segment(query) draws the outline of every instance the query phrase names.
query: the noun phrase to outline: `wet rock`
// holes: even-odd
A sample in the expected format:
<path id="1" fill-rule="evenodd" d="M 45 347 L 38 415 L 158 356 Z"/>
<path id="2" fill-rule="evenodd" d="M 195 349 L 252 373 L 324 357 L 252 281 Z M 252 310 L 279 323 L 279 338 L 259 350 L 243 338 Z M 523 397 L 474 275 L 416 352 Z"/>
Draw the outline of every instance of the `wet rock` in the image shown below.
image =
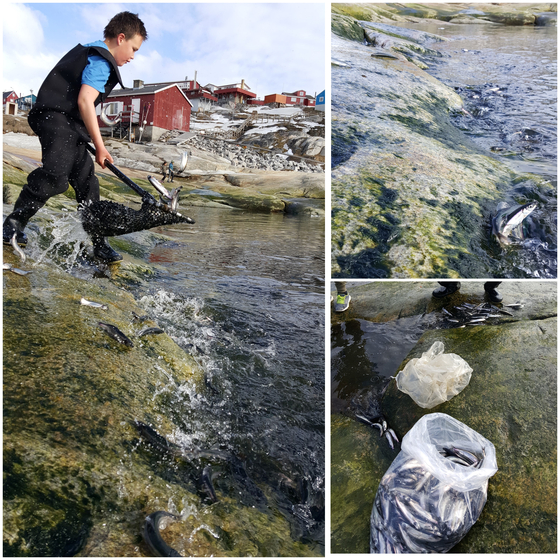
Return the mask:
<path id="1" fill-rule="evenodd" d="M 544 12 L 536 14 L 535 25 L 538 26 L 557 26 L 557 12 Z"/>
<path id="2" fill-rule="evenodd" d="M 207 159 L 208 167 L 224 167 L 224 169 L 206 171 L 202 170 L 186 171 L 175 179 L 176 186 L 182 185 L 179 207 L 183 213 L 188 213 L 188 205 L 220 207 L 225 208 L 245 208 L 253 211 L 272 212 L 282 211 L 286 206 L 282 200 L 284 197 L 309 199 L 309 204 L 302 200 L 302 205 L 310 208 L 301 213 L 313 215 L 313 209 L 318 206 L 324 209 L 325 187 L 324 173 L 294 173 L 283 170 L 266 172 L 255 170 L 239 173 L 228 163 L 222 166 L 213 163 Z M 40 153 L 35 153 L 36 163 L 29 163 L 16 155 L 12 156 L 4 149 L 4 173 L 3 196 L 5 205 L 14 203 L 27 179 L 27 172 L 20 168 L 35 168 L 40 158 Z M 140 199 L 133 191 L 107 170 L 103 171 L 98 168 L 101 198 L 129 205 L 135 208 L 139 207 Z M 157 197 L 159 196 L 146 177 L 152 174 L 161 179 L 160 170 L 147 169 L 143 172 L 118 167 L 142 188 Z M 76 211 L 76 203 L 73 189 L 69 188 L 64 195 L 53 197 L 47 202 L 47 207 L 59 210 Z M 134 161 L 136 167 L 140 162 Z"/>
<path id="3" fill-rule="evenodd" d="M 398 433 L 404 433 L 424 414 L 431 412 L 444 412 L 465 423 L 493 442 L 496 448 L 499 471 L 489 482 L 488 502 L 474 529 L 452 552 L 474 553 L 490 550 L 503 553 L 555 551 L 556 520 L 556 442 L 557 434 L 556 371 L 557 322 L 555 318 L 509 323 L 497 326 L 483 326 L 460 330 L 430 331 L 424 335 L 399 369 L 413 357 L 418 357 L 436 340 L 443 340 L 446 350 L 462 356 L 473 369 L 471 381 L 461 393 L 446 403 L 427 411 L 416 406 L 409 396 L 398 391 L 392 380 L 383 402 L 383 407 Z M 523 524 L 519 518 L 519 511 L 523 511 Z"/>
<path id="4" fill-rule="evenodd" d="M 532 289 L 522 282 L 504 283 L 499 288 L 506 300 L 524 297 L 526 308 L 515 312 L 516 318 L 494 326 L 479 326 L 471 328 L 427 331 L 395 372 L 401 371 L 409 360 L 419 356 L 437 340 L 443 341 L 446 351 L 460 355 L 474 370 L 469 385 L 450 401 L 430 410 L 418 408 L 409 396 L 397 390 L 393 379 L 382 401 L 382 411 L 398 436 L 404 436 L 421 416 L 433 412 L 444 412 L 463 422 L 490 440 L 496 447 L 499 471 L 489 480 L 488 501 L 478 521 L 467 535 L 451 552 L 456 553 L 532 553 L 556 551 L 556 523 L 557 355 L 556 287 L 540 282 Z M 334 414 L 331 418 L 331 453 L 332 553 L 367 553 L 369 549 L 369 516 L 379 481 L 396 455 L 379 436 L 377 432 L 350 418 Z M 418 313 L 428 305 L 428 298 L 421 295 L 433 288 L 428 283 L 416 282 L 400 286 L 396 283 L 377 283 L 349 289 L 356 315 L 379 321 L 394 320 L 401 309 L 404 317 Z M 483 284 L 477 282 L 468 288 L 464 282 L 460 291 L 467 289 L 472 303 Z M 374 295 L 381 311 L 374 317 Z M 372 308 L 366 311 L 370 296 Z M 420 300 L 414 304 L 414 295 Z"/>
<path id="5" fill-rule="evenodd" d="M 537 190 L 545 185 L 544 179 L 536 176 L 520 176 L 500 161 L 494 159 L 452 123 L 451 116 L 463 113 L 462 100 L 455 92 L 418 67 L 418 63 L 429 65 L 435 55 L 430 47 L 438 37 L 382 23 L 359 21 L 360 26 L 391 36 L 395 44 L 389 51 L 403 53 L 407 60 L 373 57 L 371 46 L 332 35 L 333 57 L 344 62 L 346 66 L 332 66 L 333 115 L 332 134 L 332 234 L 331 267 L 333 277 L 362 278 L 490 277 L 495 274 L 493 249 L 489 247 L 487 225 L 491 214 L 510 185 L 526 179 Z M 477 253 L 482 246 L 488 257 L 482 261 Z"/>
<path id="6" fill-rule="evenodd" d="M 184 556 L 311 556 L 317 553 L 291 536 L 288 521 L 282 516 L 274 516 L 234 493 L 221 492 L 219 505 L 209 508 L 203 504 L 189 478 L 198 466 L 163 455 L 142 442 L 131 420 L 147 422 L 170 440 L 180 428 L 173 419 L 173 400 L 169 400 L 170 391 L 188 388 L 194 394 L 204 390 L 204 374 L 197 362 L 165 334 L 143 340 L 131 349 L 118 344 L 97 328 L 98 321 L 109 321 L 133 337 L 132 313 L 145 314 L 132 297 L 117 285 L 135 281 L 138 275 L 156 274 L 158 268 L 133 259 L 121 264 L 110 282 L 107 278 L 81 281 L 46 263 L 37 264 L 29 276 L 4 275 L 4 374 L 4 487 L 3 498 L 4 554 L 11 556 L 54 556 L 126 557 L 151 555 L 139 535 L 146 515 L 160 509 L 189 512 L 185 519 L 162 531 L 165 541 Z M 107 311 L 79 305 L 81 295 L 109 306 Z M 6 247 L 3 261 L 16 263 L 17 257 Z M 48 220 L 43 220 L 43 235 L 49 236 Z M 44 209 L 33 220 L 41 223 Z"/>
<path id="7" fill-rule="evenodd" d="M 405 317 L 440 312 L 442 308 L 450 309 L 465 302 L 477 305 L 484 301 L 484 282 L 476 281 L 462 282 L 460 290 L 451 296 L 441 299 L 432 298 L 432 291 L 440 286 L 436 281 L 416 281 L 407 283 L 395 282 L 368 283 L 348 288 L 352 298 L 350 308 L 345 313 L 332 313 L 331 318 L 332 325 L 355 319 L 362 319 L 377 323 L 392 321 Z M 523 320 L 528 321 L 550 318 L 556 316 L 556 287 L 554 283 L 543 282 L 528 284 L 524 282 L 514 281 L 504 281 L 497 288 L 503 298 L 503 304 L 522 302 L 523 308 L 510 310 L 514 317 L 504 315 L 499 321 L 507 322 Z"/>

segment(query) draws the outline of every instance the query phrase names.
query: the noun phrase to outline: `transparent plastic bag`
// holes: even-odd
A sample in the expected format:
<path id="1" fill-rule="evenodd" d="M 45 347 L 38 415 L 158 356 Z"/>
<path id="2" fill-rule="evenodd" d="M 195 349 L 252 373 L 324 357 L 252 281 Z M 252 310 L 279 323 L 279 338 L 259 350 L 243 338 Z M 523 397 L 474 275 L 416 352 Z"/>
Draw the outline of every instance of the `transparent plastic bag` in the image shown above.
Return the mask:
<path id="1" fill-rule="evenodd" d="M 383 477 L 378 488 L 371 516 L 370 553 L 445 553 L 458 543 L 467 533 L 478 518 L 486 502 L 488 481 L 498 470 L 495 449 L 491 442 L 464 424 L 443 413 L 434 413 L 423 416 L 404 437 L 400 452 Z M 465 457 L 476 456 L 480 461 L 467 466 L 461 463 L 453 450 Z"/>
<path id="2" fill-rule="evenodd" d="M 444 346 L 442 342 L 436 341 L 427 352 L 423 353 L 421 357 L 410 360 L 402 371 L 397 374 L 396 378 L 397 388 L 410 396 L 421 408 L 432 408 L 449 400 L 460 392 L 467 386 L 471 379 L 472 369 L 464 359 L 454 353 L 444 354 Z"/>

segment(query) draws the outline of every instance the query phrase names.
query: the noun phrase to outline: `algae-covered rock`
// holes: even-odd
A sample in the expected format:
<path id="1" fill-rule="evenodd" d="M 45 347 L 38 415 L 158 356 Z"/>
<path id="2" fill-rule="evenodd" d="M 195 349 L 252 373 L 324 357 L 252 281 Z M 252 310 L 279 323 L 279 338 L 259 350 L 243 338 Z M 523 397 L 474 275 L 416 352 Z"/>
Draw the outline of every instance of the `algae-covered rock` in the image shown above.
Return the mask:
<path id="1" fill-rule="evenodd" d="M 145 516 L 160 509 L 183 513 L 183 519 L 163 531 L 164 539 L 184 556 L 296 556 L 317 554 L 292 536 L 289 521 L 268 506 L 268 496 L 246 474 L 241 462 L 217 460 L 223 479 L 218 487 L 219 502 L 209 508 L 199 490 L 200 463 L 149 445 L 132 423 L 141 420 L 172 442 L 182 426 L 173 395 L 181 394 L 186 401 L 205 390 L 204 370 L 165 333 L 141 338 L 131 313 L 144 314 L 129 293 L 116 286 L 134 283 L 138 275 L 157 272 L 131 255 L 111 278 L 80 280 L 48 264 L 28 260 L 23 266 L 10 248 L 4 248 L 4 261 L 33 271 L 25 277 L 4 272 L 4 361 L 3 365 L 4 399 L 4 556 L 146 556 L 150 554 L 140 535 Z M 132 340 L 133 348 L 120 344 L 99 327 L 98 322 L 113 324 Z M 106 310 L 79 304 L 82 297 L 107 306 Z M 41 210 L 34 219 L 40 223 L 45 210 Z M 150 320 L 141 326 L 155 326 Z"/>
<path id="2" fill-rule="evenodd" d="M 364 38 L 364 30 L 355 19 L 343 15 L 333 14 L 331 24 L 332 31 L 337 35 L 351 40 L 362 41 Z"/>
<path id="3" fill-rule="evenodd" d="M 443 39 L 438 36 L 385 23 L 360 20 L 359 24 L 370 38 L 370 44 L 332 35 L 332 55 L 339 62 L 332 67 L 332 199 L 331 272 L 333 277 L 356 278 L 436 278 L 526 276 L 529 269 L 539 269 L 540 255 L 527 251 L 517 258 L 515 251 L 502 251 L 487 227 L 498 203 L 512 192 L 513 186 L 522 182 L 539 198 L 547 192 L 547 179 L 536 175 L 521 175 L 480 147 L 451 121 L 455 115 L 468 115 L 457 92 L 422 70 L 443 55 L 432 47 Z M 528 267 L 518 266 L 519 260 L 533 261 Z M 344 16 L 349 26 L 348 15 L 334 14 L 334 21 Z M 454 8 L 454 15 L 468 6 Z"/>
<path id="4" fill-rule="evenodd" d="M 545 289 L 538 297 L 548 296 L 548 318 L 538 318 L 542 310 L 500 325 L 427 331 L 399 367 L 400 372 L 410 359 L 418 357 L 438 339 L 444 343 L 446 352 L 456 353 L 468 362 L 473 369 L 471 381 L 463 391 L 448 402 L 429 410 L 418 407 L 409 396 L 397 390 L 393 379 L 382 401 L 383 414 L 399 436 L 404 436 L 421 416 L 433 412 L 443 412 L 466 424 L 491 441 L 496 447 L 499 471 L 489 480 L 488 501 L 478 521 L 466 536 L 451 552 L 466 553 L 556 553 L 556 479 L 557 404 L 556 397 L 557 373 L 557 328 L 555 310 L 556 296 Z M 396 453 L 392 453 L 377 432 L 351 419 L 332 416 L 332 551 L 338 553 L 365 553 L 369 551 L 369 519 L 377 485 Z M 397 300 L 381 290 L 377 300 Z M 352 305 L 359 307 L 361 301 L 352 299 Z"/>

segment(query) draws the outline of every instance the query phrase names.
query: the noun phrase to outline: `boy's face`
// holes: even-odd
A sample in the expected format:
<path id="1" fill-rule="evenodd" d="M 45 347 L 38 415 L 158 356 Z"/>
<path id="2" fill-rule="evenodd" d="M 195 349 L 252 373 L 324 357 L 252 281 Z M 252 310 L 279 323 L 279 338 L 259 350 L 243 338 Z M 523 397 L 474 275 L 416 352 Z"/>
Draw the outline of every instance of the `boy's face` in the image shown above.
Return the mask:
<path id="1" fill-rule="evenodd" d="M 117 46 L 112 53 L 118 66 L 120 67 L 134 59 L 134 55 L 139 49 L 143 42 L 142 37 L 138 34 L 134 35 L 131 39 L 126 39 L 125 35 L 122 33 L 117 36 Z"/>

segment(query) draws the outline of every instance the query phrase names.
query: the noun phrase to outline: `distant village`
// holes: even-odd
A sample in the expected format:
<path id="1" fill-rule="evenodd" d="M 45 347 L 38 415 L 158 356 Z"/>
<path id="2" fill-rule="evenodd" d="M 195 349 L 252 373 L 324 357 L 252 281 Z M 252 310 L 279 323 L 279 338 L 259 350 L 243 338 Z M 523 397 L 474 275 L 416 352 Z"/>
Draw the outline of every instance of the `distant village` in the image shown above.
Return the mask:
<path id="1" fill-rule="evenodd" d="M 143 141 L 154 141 L 167 132 L 173 130 L 190 132 L 191 113 L 207 112 L 218 107 L 251 109 L 266 106 L 273 108 L 296 106 L 321 111 L 325 110 L 325 91 L 315 96 L 309 95 L 303 90 L 270 94 L 259 100 L 244 79 L 239 83 L 223 85 L 208 84 L 203 86 L 196 80 L 196 73 L 194 79 L 175 82 L 163 82 L 146 84 L 141 80 L 134 80 L 133 88 L 115 89 L 102 105 L 97 106 L 100 128 L 106 132 L 111 129 L 111 119 L 120 120 L 119 126 L 129 129 L 134 128 L 141 130 Z M 37 99 L 31 90 L 30 95 L 22 96 L 13 91 L 3 92 L 3 106 L 4 114 L 14 115 L 31 109 Z"/>

